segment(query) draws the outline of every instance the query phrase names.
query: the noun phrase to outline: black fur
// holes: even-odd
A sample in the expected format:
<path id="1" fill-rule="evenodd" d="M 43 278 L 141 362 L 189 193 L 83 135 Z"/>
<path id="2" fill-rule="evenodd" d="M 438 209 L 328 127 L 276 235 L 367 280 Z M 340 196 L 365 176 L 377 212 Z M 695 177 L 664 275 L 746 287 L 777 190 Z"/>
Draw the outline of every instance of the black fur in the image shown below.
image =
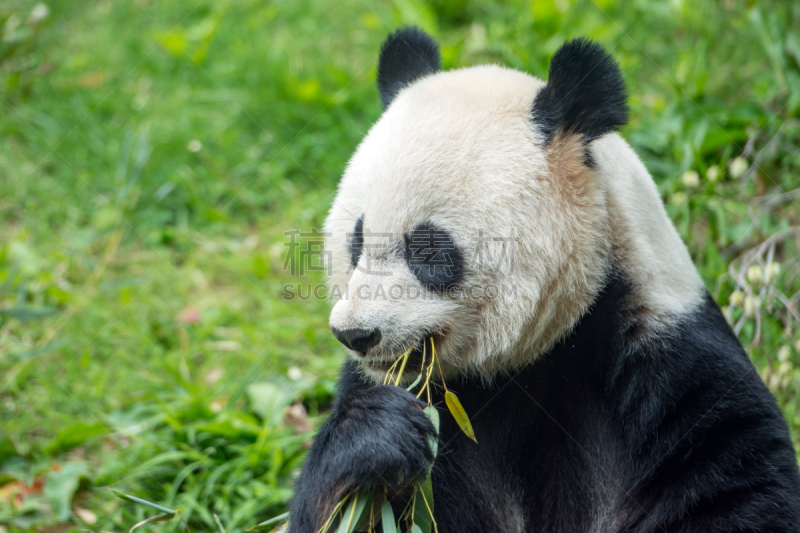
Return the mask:
<path id="1" fill-rule="evenodd" d="M 445 291 L 456 287 L 463 277 L 464 267 L 464 262 L 461 252 L 450 233 L 435 226 L 427 221 L 420 224 L 404 235 L 405 249 L 405 259 L 410 269 L 423 286 L 433 291 Z"/>
<path id="2" fill-rule="evenodd" d="M 447 381 L 470 415 L 479 445 L 465 438 L 444 406 L 441 388 L 433 387 L 434 401 L 440 411 L 439 451 L 433 465 L 434 511 L 439 533 L 533 532 L 686 533 L 800 532 L 800 474 L 785 420 L 714 301 L 708 294 L 696 310 L 656 338 L 649 338 L 632 296 L 634 287 L 616 270 L 586 315 L 567 338 L 531 364 L 490 384 L 464 376 Z M 315 438 L 297 483 L 291 509 L 291 533 L 314 533 L 348 489 L 377 484 L 388 485 L 402 495 L 401 486 L 427 470 L 432 459 L 427 440 L 435 431 L 412 394 L 399 387 L 370 385 L 362 379 L 353 361 L 344 365 L 334 410 Z M 615 62 L 596 44 L 579 39 L 566 44 L 553 59 L 548 83 L 533 102 L 533 118 L 548 144 L 559 131 L 582 135 L 585 144 L 627 122 L 624 84 Z M 427 35 L 413 28 L 391 35 L 382 49 L 378 83 L 385 106 L 405 84 L 438 69 L 438 50 Z M 462 278 L 461 267 L 441 278 L 428 250 L 436 250 L 436 228 L 427 223 L 419 228 L 430 237 L 411 247 L 406 236 L 406 258 L 420 281 L 433 287 L 447 287 Z M 429 258 L 414 266 L 409 258 Z"/>
<path id="3" fill-rule="evenodd" d="M 489 385 L 468 377 L 447 382 L 470 415 L 479 445 L 465 438 L 444 407 L 440 390 L 435 391 L 441 417 L 439 453 L 433 468 L 435 515 L 440 533 L 480 533 L 513 530 L 575 532 L 595 531 L 636 533 L 653 532 L 800 532 L 800 476 L 785 420 L 711 297 L 667 335 L 643 343 L 630 300 L 631 286 L 616 274 L 572 334 L 537 362 Z M 351 362 L 346 364 L 340 384 L 340 397 L 330 419 L 323 426 L 309 454 L 292 508 L 292 533 L 311 533 L 318 502 L 330 497 L 333 486 L 391 482 L 394 471 L 421 472 L 426 467 L 425 432 L 431 432 L 411 396 L 402 389 L 363 383 Z"/>
<path id="4" fill-rule="evenodd" d="M 339 393 L 332 414 L 319 431 L 309 452 L 302 471 L 296 482 L 290 515 L 292 533 L 316 533 L 338 502 L 353 487 L 367 486 L 378 483 L 392 487 L 400 487 L 416 478 L 429 467 L 433 458 L 427 436 L 436 436 L 435 429 L 422 409 L 425 404 L 403 388 L 387 385 L 365 387 L 353 362 L 346 362 L 339 385 Z"/>
<path id="5" fill-rule="evenodd" d="M 354 228 L 353 233 L 348 235 L 348 241 L 350 253 L 351 265 L 352 269 L 356 267 L 363 251 L 364 238 L 363 235 L 363 222 L 364 216 L 362 215 L 356 222 Z"/>
<path id="6" fill-rule="evenodd" d="M 377 81 L 380 97 L 385 107 L 388 107 L 399 91 L 416 80 L 439 70 L 441 61 L 440 56 L 439 46 L 430 36 L 420 29 L 415 27 L 405 27 L 388 36 L 380 51 L 377 77 Z"/>
<path id="7" fill-rule="evenodd" d="M 547 83 L 534 99 L 532 110 L 534 122 L 544 137 L 546 145 L 550 143 L 558 131 L 582 135 L 584 142 L 588 143 L 604 134 L 618 129 L 627 123 L 629 113 L 625 83 L 617 63 L 600 45 L 586 39 L 575 39 L 563 45 L 552 58 Z"/>

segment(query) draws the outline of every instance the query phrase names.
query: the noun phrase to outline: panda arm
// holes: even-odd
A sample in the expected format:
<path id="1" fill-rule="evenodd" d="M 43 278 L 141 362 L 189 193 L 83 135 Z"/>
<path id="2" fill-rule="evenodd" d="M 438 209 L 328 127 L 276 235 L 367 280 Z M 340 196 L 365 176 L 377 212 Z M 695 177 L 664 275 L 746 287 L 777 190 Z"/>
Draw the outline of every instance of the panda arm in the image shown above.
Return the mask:
<path id="1" fill-rule="evenodd" d="M 338 394 L 331 415 L 322 426 L 316 436 L 295 485 L 295 494 L 291 506 L 291 533 L 315 533 L 330 515 L 337 503 L 353 489 L 379 484 L 399 488 L 404 481 L 411 481 L 428 468 L 434 457 L 428 443 L 428 436 L 436 436 L 435 428 L 422 410 L 423 404 L 403 388 L 387 385 L 371 385 L 362 378 L 355 362 L 348 361 L 344 366 L 340 377 Z"/>
<path id="2" fill-rule="evenodd" d="M 359 370 L 358 365 L 355 361 L 348 359 L 342 367 L 337 387 L 337 395 L 334 408 L 340 407 L 344 399 L 350 396 L 355 392 L 369 388 L 372 384 L 368 382 L 364 379 L 363 375 Z"/>
<path id="3" fill-rule="evenodd" d="M 677 330 L 674 337 L 661 343 L 662 348 L 628 360 L 625 392 L 620 395 L 618 420 L 628 420 L 624 432 L 632 461 L 629 466 L 637 480 L 635 492 L 636 507 L 649 510 L 636 531 L 666 530 L 697 531 L 800 531 L 800 496 L 796 463 L 787 429 L 774 399 L 762 382 L 719 310 L 709 297 L 703 311 Z"/>

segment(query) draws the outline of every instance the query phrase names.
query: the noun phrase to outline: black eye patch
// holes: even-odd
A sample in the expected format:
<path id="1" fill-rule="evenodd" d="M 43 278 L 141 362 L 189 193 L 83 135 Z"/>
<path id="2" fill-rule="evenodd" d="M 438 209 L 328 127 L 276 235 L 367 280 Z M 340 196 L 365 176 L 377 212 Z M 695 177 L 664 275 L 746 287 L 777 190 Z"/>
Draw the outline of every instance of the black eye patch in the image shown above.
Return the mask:
<path id="1" fill-rule="evenodd" d="M 363 214 L 356 222 L 353 232 L 347 235 L 347 241 L 349 246 L 351 267 L 355 268 L 362 254 L 364 241 L 363 234 Z"/>
<path id="2" fill-rule="evenodd" d="M 463 276 L 463 258 L 450 233 L 440 229 L 429 223 L 425 222 L 417 226 L 404 236 L 406 261 L 411 271 L 422 284 L 430 290 L 441 292 L 455 287 L 461 280 Z"/>

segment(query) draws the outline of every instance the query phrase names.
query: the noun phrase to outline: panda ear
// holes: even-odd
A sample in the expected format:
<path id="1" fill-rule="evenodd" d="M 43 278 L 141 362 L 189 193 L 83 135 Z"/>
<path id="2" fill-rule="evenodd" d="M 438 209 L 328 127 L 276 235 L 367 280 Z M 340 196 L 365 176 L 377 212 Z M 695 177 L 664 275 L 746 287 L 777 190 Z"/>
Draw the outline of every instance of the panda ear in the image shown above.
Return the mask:
<path id="1" fill-rule="evenodd" d="M 377 76 L 377 83 L 381 99 L 386 108 L 401 89 L 420 78 L 438 71 L 440 67 L 440 53 L 438 44 L 427 34 L 417 27 L 405 27 L 388 36 L 381 48 Z"/>
<path id="2" fill-rule="evenodd" d="M 608 132 L 616 130 L 627 123 L 629 113 L 625 83 L 617 62 L 597 43 L 581 38 L 566 43 L 557 51 L 551 61 L 547 84 L 536 96 L 533 103 L 533 120 L 544 137 L 545 144 L 549 145 L 558 133 L 581 135 L 584 146 Z"/>

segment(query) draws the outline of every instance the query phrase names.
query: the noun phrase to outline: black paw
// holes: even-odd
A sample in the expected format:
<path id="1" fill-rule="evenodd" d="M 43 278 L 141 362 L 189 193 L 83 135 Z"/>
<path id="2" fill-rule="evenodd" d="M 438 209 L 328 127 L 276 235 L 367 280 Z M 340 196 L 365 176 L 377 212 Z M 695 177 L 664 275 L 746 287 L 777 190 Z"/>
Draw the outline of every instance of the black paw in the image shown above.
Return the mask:
<path id="1" fill-rule="evenodd" d="M 297 480 L 291 509 L 292 533 L 303 533 L 314 530 L 320 522 L 325 520 L 339 500 L 352 489 L 377 485 L 398 489 L 421 476 L 430 466 L 434 458 L 429 443 L 429 437 L 436 438 L 436 430 L 423 410 L 425 404 L 400 387 L 381 385 L 354 392 L 338 402 L 336 409 L 320 430 L 308 455 L 301 474 Z"/>
<path id="2" fill-rule="evenodd" d="M 381 385 L 353 394 L 342 402 L 340 415 L 337 421 L 338 441 L 341 448 L 335 453 L 337 461 L 343 461 L 347 472 L 341 472 L 353 485 L 368 485 L 379 484 L 396 487 L 416 478 L 429 467 L 434 458 L 427 437 L 436 437 L 436 430 L 423 410 L 426 404 L 401 387 Z"/>

